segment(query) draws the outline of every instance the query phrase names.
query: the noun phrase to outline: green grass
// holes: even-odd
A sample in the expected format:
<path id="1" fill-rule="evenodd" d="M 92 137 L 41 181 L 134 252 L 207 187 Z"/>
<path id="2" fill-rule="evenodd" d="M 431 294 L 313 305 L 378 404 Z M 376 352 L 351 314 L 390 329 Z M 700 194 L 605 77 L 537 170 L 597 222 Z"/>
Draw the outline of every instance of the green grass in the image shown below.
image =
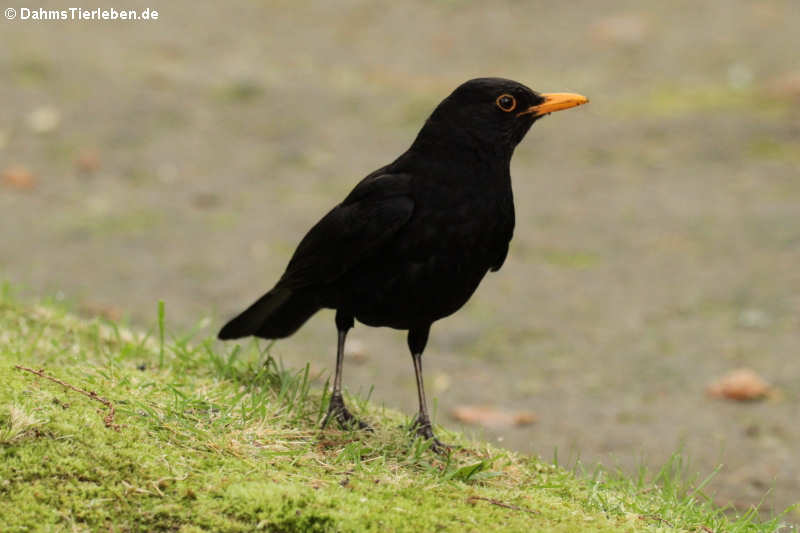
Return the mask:
<path id="1" fill-rule="evenodd" d="M 714 507 L 704 494 L 705 482 L 695 483 L 678 456 L 653 477 L 643 471 L 634 479 L 599 469 L 581 476 L 533 457 L 512 453 L 439 428 L 441 436 L 464 447 L 445 458 L 431 453 L 426 442 L 409 438 L 407 417 L 350 396 L 350 405 L 377 428 L 373 434 L 317 429 L 328 399 L 306 369 L 287 369 L 270 356 L 269 344 L 219 345 L 212 341 L 172 336 L 164 328 L 163 306 L 152 335 L 140 334 L 108 321 L 82 319 L 51 305 L 26 306 L 12 300 L 7 289 L 0 293 L 0 510 L 4 531 L 276 531 L 736 531 L 781 531 L 780 518 L 760 523 L 755 509 L 739 517 Z M 21 369 L 17 365 L 45 373 L 85 393 Z M 101 400 L 108 399 L 115 408 L 113 421 Z"/>
<path id="2" fill-rule="evenodd" d="M 784 99 L 764 95 L 764 91 L 755 87 L 738 89 L 732 87 L 728 84 L 707 84 L 691 86 L 661 85 L 652 90 L 646 98 L 620 102 L 620 105 L 615 107 L 615 112 L 624 114 L 633 113 L 639 116 L 643 113 L 659 117 L 673 117 L 699 113 L 722 112 L 746 113 L 766 117 L 781 117 L 792 103 Z"/>

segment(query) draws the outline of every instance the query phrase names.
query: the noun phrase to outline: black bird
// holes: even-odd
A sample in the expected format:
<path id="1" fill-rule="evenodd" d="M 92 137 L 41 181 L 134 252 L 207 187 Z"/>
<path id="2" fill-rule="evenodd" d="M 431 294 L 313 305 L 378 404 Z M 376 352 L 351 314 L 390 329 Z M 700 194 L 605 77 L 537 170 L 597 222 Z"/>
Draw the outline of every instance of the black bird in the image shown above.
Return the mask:
<path id="1" fill-rule="evenodd" d="M 515 81 L 497 78 L 478 78 L 463 83 L 435 108 L 409 149 L 396 160 L 364 177 L 346 198 L 323 217 L 302 239 L 279 282 L 268 292 L 223 327 L 218 336 L 221 340 L 251 336 L 272 339 L 289 337 L 321 308 L 335 309 L 338 338 L 336 366 L 332 395 L 323 427 L 334 417 L 342 425 L 369 428 L 347 411 L 340 391 L 345 338 L 355 319 L 369 326 L 406 330 L 417 382 L 419 411 L 413 426 L 420 436 L 433 440 L 432 447 L 440 451 L 444 447 L 434 436 L 425 400 L 421 360 L 432 323 L 457 311 L 469 299 L 488 270 L 497 271 L 504 264 L 515 223 L 510 167 L 511 154 L 536 120 L 547 114 L 587 103 L 585 96 L 566 93 L 541 94 Z"/>

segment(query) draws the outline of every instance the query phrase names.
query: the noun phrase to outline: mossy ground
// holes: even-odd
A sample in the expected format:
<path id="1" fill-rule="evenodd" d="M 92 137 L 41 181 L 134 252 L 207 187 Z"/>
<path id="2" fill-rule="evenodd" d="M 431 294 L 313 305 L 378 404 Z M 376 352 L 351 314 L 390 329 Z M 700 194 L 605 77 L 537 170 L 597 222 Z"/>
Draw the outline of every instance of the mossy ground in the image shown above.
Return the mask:
<path id="1" fill-rule="evenodd" d="M 217 327 L 277 281 L 304 233 L 363 177 L 406 151 L 432 109 L 459 84 L 475 76 L 509 76 L 538 90 L 582 92 L 592 103 L 539 121 L 516 151 L 511 166 L 517 223 L 508 258 L 500 272 L 488 275 L 464 309 L 435 325 L 423 361 L 430 395 L 439 399 L 439 422 L 454 428 L 453 408 L 466 405 L 536 413 L 538 423 L 516 428 L 486 428 L 481 437 L 519 452 L 580 458 L 635 473 L 639 462 L 656 469 L 681 448 L 702 473 L 722 465 L 709 488 L 716 503 L 744 511 L 763 500 L 763 517 L 800 502 L 800 356 L 800 60 L 800 11 L 797 0 L 578 1 L 549 4 L 519 1 L 415 0 L 400 2 L 303 0 L 205 2 L 173 0 L 158 3 L 159 20 L 137 23 L 0 20 L 0 173 L 19 165 L 33 174 L 33 188 L 19 190 L 0 179 L 0 276 L 22 286 L 29 296 L 56 292 L 84 311 L 128 317 L 139 329 L 151 324 L 155 300 L 166 300 L 170 321 L 183 329 L 207 315 Z M 416 403 L 411 361 L 401 332 L 356 326 L 347 344 L 361 344 L 363 359 L 346 361 L 345 382 L 354 392 L 374 386 L 373 400 L 412 414 Z M 271 351 L 296 367 L 332 370 L 336 334 L 333 314 L 324 310 Z M 743 404 L 708 397 L 706 387 L 735 368 L 752 368 L 778 392 L 766 401 Z M 46 133 L 34 124 L 42 112 L 61 121 Z"/>
<path id="2" fill-rule="evenodd" d="M 350 404 L 376 427 L 374 434 L 317 429 L 327 397 L 311 387 L 307 370 L 286 370 L 270 356 L 268 346 L 220 347 L 209 341 L 164 337 L 163 330 L 143 336 L 111 322 L 81 319 L 57 307 L 18 305 L 7 294 L 0 299 L 0 507 L 4 531 L 254 531 L 646 531 L 779 531 L 780 519 L 760 524 L 754 511 L 734 518 L 707 502 L 700 487 L 686 482 L 678 458 L 654 477 L 631 480 L 599 470 L 585 478 L 536 458 L 509 452 L 439 429 L 441 436 L 462 446 L 446 459 L 431 452 L 424 441 L 410 439 L 406 430 L 409 419 L 350 396 Z M 116 410 L 111 421 L 103 403 L 19 367 L 34 369 L 110 401 Z"/>

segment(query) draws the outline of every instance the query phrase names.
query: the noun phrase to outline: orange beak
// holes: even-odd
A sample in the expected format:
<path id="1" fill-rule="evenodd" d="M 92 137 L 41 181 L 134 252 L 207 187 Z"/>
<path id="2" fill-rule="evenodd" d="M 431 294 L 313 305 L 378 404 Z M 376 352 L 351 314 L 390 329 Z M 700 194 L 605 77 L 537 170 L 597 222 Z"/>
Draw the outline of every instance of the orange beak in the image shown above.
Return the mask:
<path id="1" fill-rule="evenodd" d="M 579 94 L 571 93 L 545 93 L 540 95 L 545 99 L 543 103 L 528 108 L 528 109 L 517 114 L 518 117 L 523 115 L 530 114 L 535 117 L 570 108 L 582 105 L 589 102 L 588 98 Z"/>

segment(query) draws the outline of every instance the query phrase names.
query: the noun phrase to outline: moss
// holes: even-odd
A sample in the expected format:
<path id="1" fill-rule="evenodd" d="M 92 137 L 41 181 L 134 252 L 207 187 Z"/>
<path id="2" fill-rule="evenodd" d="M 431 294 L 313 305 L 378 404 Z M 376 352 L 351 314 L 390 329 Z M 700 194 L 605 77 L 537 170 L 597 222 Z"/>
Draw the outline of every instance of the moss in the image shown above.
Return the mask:
<path id="1" fill-rule="evenodd" d="M 580 269 L 588 268 L 597 265 L 601 260 L 600 256 L 590 251 L 574 250 L 543 249 L 539 251 L 540 256 L 545 262 L 558 267 Z"/>
<path id="2" fill-rule="evenodd" d="M 789 107 L 786 101 L 776 98 L 764 98 L 763 90 L 751 89 L 736 89 L 724 84 L 709 84 L 690 87 L 663 84 L 652 90 L 646 98 L 626 99 L 613 108 L 615 113 L 640 115 L 645 114 L 657 117 L 672 117 L 712 112 L 727 112 L 739 114 L 744 113 L 765 116 L 782 116 Z M 751 104 L 758 101 L 758 105 Z"/>
<path id="3" fill-rule="evenodd" d="M 378 428 L 374 435 L 317 429 L 325 396 L 311 388 L 307 369 L 295 371 L 282 367 L 257 343 L 222 349 L 209 340 L 160 342 L 110 322 L 83 320 L 53 307 L 24 307 L 11 301 L 5 290 L 0 303 L 0 471 L 0 509 L 5 531 L 112 530 L 119 531 L 304 531 L 683 531 L 705 526 L 715 530 L 774 531 L 777 521 L 758 525 L 750 515 L 733 520 L 709 504 L 696 501 L 703 487 L 689 493 L 690 484 L 679 484 L 672 469 L 654 485 L 597 472 L 588 480 L 533 457 L 519 455 L 439 430 L 462 447 L 445 459 L 430 452 L 425 442 L 411 440 L 404 429 L 409 421 L 402 415 L 353 401 Z M 15 366 L 40 369 L 86 394 Z M 110 401 L 116 410 L 113 420 L 108 420 L 108 409 L 92 393 Z M 158 364 L 163 347 L 164 365 Z"/>
<path id="4" fill-rule="evenodd" d="M 43 84 L 52 80 L 55 76 L 55 72 L 52 64 L 48 61 L 39 57 L 25 57 L 13 62 L 11 67 L 12 79 L 19 84 L 32 85 L 36 85 Z"/>
<path id="5" fill-rule="evenodd" d="M 751 157 L 757 159 L 780 161 L 800 163 L 800 143 L 781 141 L 770 138 L 757 138 L 750 143 L 747 149 L 747 154 Z"/>
<path id="6" fill-rule="evenodd" d="M 257 81 L 249 79 L 242 79 L 231 83 L 222 87 L 217 90 L 217 94 L 220 99 L 224 101 L 230 102 L 247 103 L 257 99 L 263 95 L 264 91 L 264 87 Z"/>

